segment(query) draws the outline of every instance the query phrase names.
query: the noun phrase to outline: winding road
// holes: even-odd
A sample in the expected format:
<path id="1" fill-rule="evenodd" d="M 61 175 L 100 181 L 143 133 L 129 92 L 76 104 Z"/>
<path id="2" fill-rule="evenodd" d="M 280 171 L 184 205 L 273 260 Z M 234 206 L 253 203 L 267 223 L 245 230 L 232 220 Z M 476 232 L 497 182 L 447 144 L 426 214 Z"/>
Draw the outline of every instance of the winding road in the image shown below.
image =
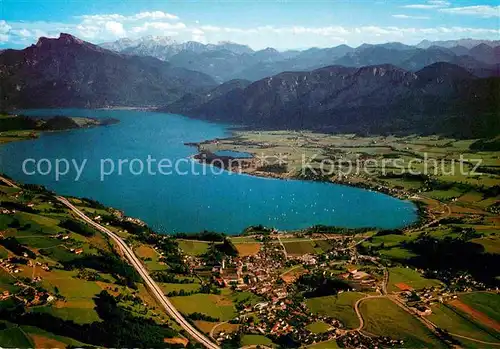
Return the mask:
<path id="1" fill-rule="evenodd" d="M 187 321 L 168 299 L 159 287 L 151 277 L 148 272 L 137 257 L 135 255 L 133 251 L 119 236 L 103 226 L 95 222 L 73 205 L 65 198 L 60 196 L 56 196 L 56 199 L 73 211 L 77 216 L 93 227 L 109 236 L 119 247 L 133 267 L 134 267 L 144 281 L 145 285 L 150 289 L 153 295 L 161 305 L 165 309 L 169 316 L 176 320 L 177 323 L 197 341 L 205 347 L 211 349 L 219 349 L 220 347 L 199 331 Z"/>
<path id="2" fill-rule="evenodd" d="M 354 305 L 354 309 L 360 323 L 358 327 L 351 331 L 356 331 L 361 334 L 366 335 L 362 332 L 370 333 L 362 330 L 365 324 L 360 308 L 360 305 L 363 301 L 371 299 L 382 298 L 388 299 L 405 311 L 409 314 L 413 316 L 432 332 L 437 334 L 437 326 L 431 321 L 424 316 L 420 316 L 412 311 L 402 302 L 396 296 L 387 294 L 387 287 L 389 280 L 389 273 L 387 268 L 379 263 L 375 259 L 370 259 L 376 264 L 384 269 L 384 276 L 381 289 L 381 295 L 369 295 L 357 300 Z M 494 342 L 487 342 L 473 338 L 454 333 L 449 333 L 451 336 L 468 340 L 478 343 L 484 344 L 497 347 L 500 343 Z"/>

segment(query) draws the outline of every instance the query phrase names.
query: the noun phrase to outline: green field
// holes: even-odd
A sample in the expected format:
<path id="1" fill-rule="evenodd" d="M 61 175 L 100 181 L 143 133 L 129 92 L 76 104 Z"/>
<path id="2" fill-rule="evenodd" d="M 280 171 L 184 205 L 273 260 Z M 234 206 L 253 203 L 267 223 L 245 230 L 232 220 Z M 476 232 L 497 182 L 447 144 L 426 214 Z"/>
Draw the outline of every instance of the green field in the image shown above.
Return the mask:
<path id="1" fill-rule="evenodd" d="M 261 241 L 256 239 L 252 237 L 241 236 L 237 236 L 235 237 L 230 237 L 231 242 L 235 243 L 233 244 L 242 243 L 260 243 Z"/>
<path id="2" fill-rule="evenodd" d="M 21 327 L 17 326 L 17 325 L 1 321 L 0 325 L 2 325 L 2 329 L 0 331 L 0 347 L 5 348 L 30 348 L 34 347 L 34 344 L 27 334 L 23 331 Z"/>
<path id="3" fill-rule="evenodd" d="M 6 290 L 12 293 L 18 291 L 19 287 L 15 285 L 16 279 L 8 273 L 3 269 L 0 269 L 0 291 L 2 291 Z"/>
<path id="4" fill-rule="evenodd" d="M 273 342 L 268 338 L 264 336 L 260 335 L 259 335 L 246 334 L 241 337 L 241 346 L 259 345 L 272 346 L 273 346 Z"/>
<path id="5" fill-rule="evenodd" d="M 298 255 L 311 254 L 315 254 L 316 252 L 315 248 L 313 244 L 310 240 L 302 240 L 304 241 L 284 242 L 283 240 L 283 244 L 285 247 L 287 254 Z"/>
<path id="6" fill-rule="evenodd" d="M 380 251 L 380 255 L 383 257 L 391 259 L 395 259 L 399 261 L 403 261 L 405 260 L 416 256 L 416 254 L 404 248 L 398 247 L 394 247 L 389 249 L 383 250 Z"/>
<path id="7" fill-rule="evenodd" d="M 475 293 L 471 293 L 460 295 L 459 299 L 464 303 L 484 314 L 495 321 L 500 322 L 500 294 L 489 293 L 483 292 L 477 292 Z"/>
<path id="8" fill-rule="evenodd" d="M 306 328 L 313 333 L 317 333 L 315 334 L 321 333 L 328 332 L 331 327 L 331 326 L 321 321 L 318 321 L 307 325 Z"/>
<path id="9" fill-rule="evenodd" d="M 60 336 L 43 330 L 36 327 L 30 326 L 21 326 L 22 330 L 31 337 L 36 339 L 41 338 L 43 343 L 38 343 L 34 340 L 38 347 L 42 344 L 46 345 L 53 344 L 53 345 L 58 344 L 63 344 L 68 346 L 79 347 L 85 347 L 86 345 L 81 342 L 68 337 Z M 49 343 L 46 341 L 50 341 Z"/>
<path id="10" fill-rule="evenodd" d="M 339 320 L 348 328 L 353 329 L 359 327 L 359 321 L 354 309 L 354 305 L 358 299 L 363 298 L 363 294 L 355 292 L 344 292 L 334 296 L 330 296 L 311 298 L 306 301 L 306 303 L 312 313 L 332 317 Z"/>
<path id="11" fill-rule="evenodd" d="M 41 307 L 35 307 L 30 311 L 37 313 L 46 313 L 65 320 L 71 320 L 79 324 L 84 324 L 91 323 L 95 321 L 100 321 L 100 319 L 96 312 L 91 308 L 83 308 L 65 307 L 57 308 L 53 306 L 43 306 Z"/>
<path id="12" fill-rule="evenodd" d="M 418 272 L 410 268 L 398 267 L 394 268 L 389 268 L 389 278 L 388 291 L 400 291 L 401 289 L 396 286 L 396 284 L 403 283 L 417 290 L 426 287 L 442 285 L 439 281 L 425 278 L 421 276 Z"/>
<path id="13" fill-rule="evenodd" d="M 90 282 L 74 277 L 77 275 L 77 271 L 54 270 L 42 281 L 42 285 L 52 292 L 55 292 L 55 288 L 56 286 L 60 294 L 64 296 L 67 300 L 84 299 L 91 299 L 102 290 L 95 282 Z"/>
<path id="14" fill-rule="evenodd" d="M 244 291 L 240 292 L 235 292 L 231 297 L 234 303 L 241 303 L 247 305 L 254 305 L 258 303 L 263 301 L 263 298 L 251 292 L 247 291 Z"/>
<path id="15" fill-rule="evenodd" d="M 209 246 L 209 243 L 197 241 L 195 240 L 178 240 L 179 247 L 182 249 L 185 254 L 190 255 L 196 256 L 204 254 L 208 250 Z"/>
<path id="16" fill-rule="evenodd" d="M 2 246 L 0 246 L 0 259 L 4 259 L 8 257 L 8 250 Z"/>
<path id="17" fill-rule="evenodd" d="M 427 318 L 440 328 L 444 329 L 451 333 L 455 333 L 464 336 L 488 342 L 497 342 L 499 340 L 483 330 L 480 326 L 462 316 L 448 306 L 442 304 L 438 304 L 432 307 L 432 314 Z"/>
<path id="18" fill-rule="evenodd" d="M 360 310 L 365 322 L 363 330 L 376 335 L 383 336 L 387 336 L 397 339 L 401 339 L 405 341 L 404 346 L 411 348 L 445 348 L 445 346 L 423 325 L 412 315 L 409 314 L 388 299 L 380 298 L 375 299 L 369 299 L 362 302 L 360 306 Z"/>
<path id="19" fill-rule="evenodd" d="M 187 292 L 196 291 L 200 289 L 200 284 L 198 283 L 175 284 L 169 283 L 158 283 L 158 284 L 164 293 L 167 294 L 170 292 L 183 290 Z"/>
<path id="20" fill-rule="evenodd" d="M 229 321 L 237 315 L 236 310 L 233 305 L 231 300 L 224 296 L 219 295 L 197 294 L 188 296 L 172 297 L 170 299 L 176 308 L 184 314 L 189 314 L 197 312 L 219 319 L 221 321 Z"/>
<path id="21" fill-rule="evenodd" d="M 329 341 L 323 342 L 311 345 L 306 347 L 306 348 L 311 349 L 336 349 L 340 348 L 337 344 L 335 340 L 331 340 Z"/>
<path id="22" fill-rule="evenodd" d="M 471 240 L 471 242 L 477 243 L 483 246 L 485 251 L 485 252 L 490 253 L 500 254 L 500 237 L 496 236 L 494 237 L 485 237 Z"/>
<path id="23" fill-rule="evenodd" d="M 317 248 L 321 249 L 323 252 L 327 252 L 334 248 L 331 242 L 327 240 L 314 240 L 316 247 Z"/>

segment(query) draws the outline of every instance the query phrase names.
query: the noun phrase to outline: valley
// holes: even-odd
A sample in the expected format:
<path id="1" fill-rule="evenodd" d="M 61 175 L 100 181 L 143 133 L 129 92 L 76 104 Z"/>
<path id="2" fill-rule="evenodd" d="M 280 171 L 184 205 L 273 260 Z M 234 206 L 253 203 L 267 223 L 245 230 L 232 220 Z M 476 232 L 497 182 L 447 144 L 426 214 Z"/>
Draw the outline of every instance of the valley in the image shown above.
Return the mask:
<path id="1" fill-rule="evenodd" d="M 224 2 L 112 3 L 90 1 L 57 3 L 28 0 L 19 7 L 12 0 L 5 3 L 0 21 L 0 348 L 164 348 L 257 349 L 500 348 L 500 50 L 497 6 L 474 0 L 469 5 L 436 0 L 364 2 Z"/>
<path id="2" fill-rule="evenodd" d="M 495 210 L 499 180 L 494 170 L 498 164 L 497 152 L 482 150 L 484 144 L 475 140 L 464 141 L 433 136 L 417 137 L 335 135 L 301 131 L 235 131 L 231 137 L 197 143 L 198 151 L 213 154 L 222 153 L 224 157 L 250 154 L 239 159 L 243 172 L 254 176 L 334 182 L 375 190 L 415 201 L 420 208 L 420 222 L 404 229 L 351 229 L 318 225 L 305 229 L 282 231 L 260 225 L 249 227 L 237 237 L 211 232 L 158 235 L 140 220 L 92 200 L 72 197 L 58 199 L 57 195 L 36 185 L 20 185 L 8 180 L 1 187 L 3 298 L 0 314 L 4 328 L 0 340 L 13 346 L 54 343 L 60 346 L 104 343 L 99 330 L 103 320 L 112 328 L 114 319 L 101 308 L 105 303 L 126 318 L 126 327 L 104 341 L 111 346 L 121 343 L 143 346 L 145 338 L 134 335 L 139 327 L 148 334 L 148 340 L 183 346 L 206 340 L 222 347 L 261 345 L 272 347 L 296 345 L 313 348 L 376 346 L 445 347 L 452 344 L 464 347 L 500 346 L 495 305 L 500 297 L 496 291 L 497 269 L 483 269 L 498 262 L 498 215 Z M 138 277 L 115 241 L 104 230 L 117 235 L 136 256 L 135 266 L 146 272 L 183 318 L 200 332 L 201 340 L 182 329 L 157 301 L 159 296 Z M 471 159 L 480 158 L 482 163 L 477 175 L 449 175 L 449 166 L 461 155 L 467 155 L 466 168 L 473 169 Z M 336 176 L 317 176 L 314 165 L 302 174 L 303 153 L 317 165 L 326 158 L 343 161 L 324 163 L 335 167 Z M 378 168 L 375 160 L 401 158 L 408 172 L 429 168 L 430 176 L 404 175 L 388 163 Z M 373 164 L 366 173 L 347 172 L 344 167 L 350 159 Z M 467 255 L 465 264 L 448 256 L 459 251 Z M 434 256 L 426 247 L 429 243 L 441 246 Z M 422 160 L 413 168 L 406 163 L 413 158 Z M 24 311 L 11 311 L 22 303 Z M 72 331 L 85 329 L 88 336 Z M 259 159 L 271 162 L 259 167 Z M 444 160 L 443 168 L 436 160 Z M 282 162 L 277 168 L 273 161 Z"/>

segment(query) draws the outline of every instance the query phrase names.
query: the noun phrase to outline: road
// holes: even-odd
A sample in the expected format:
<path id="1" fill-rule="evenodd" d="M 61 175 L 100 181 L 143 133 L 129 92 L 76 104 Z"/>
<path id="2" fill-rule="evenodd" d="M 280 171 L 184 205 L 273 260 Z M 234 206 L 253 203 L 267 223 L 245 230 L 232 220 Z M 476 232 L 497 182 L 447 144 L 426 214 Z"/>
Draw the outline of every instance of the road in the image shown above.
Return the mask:
<path id="1" fill-rule="evenodd" d="M 278 236 L 278 240 L 280 245 L 282 246 L 285 258 L 286 259 L 288 260 L 288 255 L 285 247 L 282 241 L 281 240 L 280 236 Z"/>
<path id="2" fill-rule="evenodd" d="M 387 294 L 387 287 L 389 279 L 389 274 L 388 269 L 373 259 L 370 260 L 380 267 L 384 268 L 384 276 L 382 284 L 381 295 L 375 296 L 377 295 L 368 296 L 358 299 L 354 305 L 354 309 L 360 323 L 358 327 L 351 331 L 356 331 L 363 335 L 364 320 L 360 310 L 360 305 L 363 301 L 371 299 L 382 298 L 388 299 L 412 316 L 413 316 L 418 320 L 433 333 L 437 334 L 437 327 L 434 323 L 424 316 L 420 316 L 409 309 L 405 303 L 399 300 L 397 296 Z M 487 342 L 476 339 L 469 337 L 463 336 L 459 334 L 448 332 L 451 336 L 469 340 L 475 342 L 492 346 L 500 346 L 500 343 Z"/>
<path id="3" fill-rule="evenodd" d="M 153 295 L 171 317 L 187 332 L 198 342 L 207 348 L 212 349 L 219 349 L 220 347 L 212 342 L 210 339 L 200 332 L 186 320 L 167 298 L 159 287 L 151 277 L 141 262 L 135 255 L 132 249 L 117 235 L 103 226 L 95 222 L 73 205 L 65 198 L 60 196 L 55 196 L 59 201 L 69 208 L 79 217 L 90 225 L 109 236 L 119 247 L 133 267 L 134 267 L 144 281 L 145 285 L 150 289 Z"/>
<path id="4" fill-rule="evenodd" d="M 1 181 L 10 186 L 14 188 L 19 188 L 19 186 L 18 186 L 9 180 L 1 176 L 0 177 L 0 181 Z"/>

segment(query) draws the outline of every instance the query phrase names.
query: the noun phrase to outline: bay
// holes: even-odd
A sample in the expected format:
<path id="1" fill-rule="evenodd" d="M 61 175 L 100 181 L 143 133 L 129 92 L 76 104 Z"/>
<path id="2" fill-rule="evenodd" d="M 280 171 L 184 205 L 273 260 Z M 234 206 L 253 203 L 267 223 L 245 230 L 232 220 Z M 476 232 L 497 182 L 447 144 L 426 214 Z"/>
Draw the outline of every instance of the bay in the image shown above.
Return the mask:
<path id="1" fill-rule="evenodd" d="M 178 115 L 131 110 L 51 109 L 47 110 L 29 110 L 24 114 L 40 116 L 60 115 L 120 119 L 118 124 L 92 128 L 58 132 L 45 132 L 37 139 L 6 144 L 0 147 L 0 171 L 21 182 L 40 184 L 60 194 L 91 198 L 124 211 L 126 215 L 142 219 L 157 231 L 165 233 L 209 230 L 235 234 L 240 233 L 246 226 L 261 224 L 285 230 L 303 228 L 318 224 L 348 227 L 375 227 L 389 229 L 403 227 L 417 220 L 417 211 L 414 203 L 397 199 L 381 193 L 340 185 L 307 181 L 270 179 L 219 171 L 215 174 L 204 166 L 189 159 L 197 150 L 185 143 L 230 136 L 229 125 L 211 123 Z M 27 158 L 37 162 L 44 158 L 51 163 L 52 170 L 57 159 L 74 160 L 76 164 L 86 163 L 79 180 L 75 180 L 76 170 L 72 168 L 67 174 L 56 180 L 53 173 L 31 175 L 24 173 L 22 164 Z M 160 174 L 157 167 L 152 166 L 157 174 L 148 174 L 145 168 L 148 156 L 153 160 L 168 159 L 173 163 L 182 162 L 178 169 L 188 174 L 173 173 L 166 175 Z M 132 167 L 136 174 L 140 168 L 139 161 L 144 164 L 143 174 L 135 175 L 129 171 L 129 163 L 136 158 Z M 112 163 L 115 169 L 112 174 L 102 177 L 101 170 L 103 163 L 110 173 Z M 118 173 L 118 160 L 128 160 L 122 167 L 122 172 Z M 36 170 L 34 163 L 29 162 L 27 166 L 31 173 Z"/>

